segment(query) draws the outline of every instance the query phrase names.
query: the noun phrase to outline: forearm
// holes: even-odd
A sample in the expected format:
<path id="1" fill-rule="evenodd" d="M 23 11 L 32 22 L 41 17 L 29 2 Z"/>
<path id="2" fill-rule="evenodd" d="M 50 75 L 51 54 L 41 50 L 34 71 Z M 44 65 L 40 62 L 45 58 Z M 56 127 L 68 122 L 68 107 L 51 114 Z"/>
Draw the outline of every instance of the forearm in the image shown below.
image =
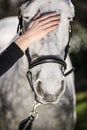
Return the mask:
<path id="1" fill-rule="evenodd" d="M 23 56 L 24 53 L 23 52 L 15 43 L 13 43 L 1 54 L 0 55 L 0 76 L 3 74 L 13 66 L 19 58 Z"/>

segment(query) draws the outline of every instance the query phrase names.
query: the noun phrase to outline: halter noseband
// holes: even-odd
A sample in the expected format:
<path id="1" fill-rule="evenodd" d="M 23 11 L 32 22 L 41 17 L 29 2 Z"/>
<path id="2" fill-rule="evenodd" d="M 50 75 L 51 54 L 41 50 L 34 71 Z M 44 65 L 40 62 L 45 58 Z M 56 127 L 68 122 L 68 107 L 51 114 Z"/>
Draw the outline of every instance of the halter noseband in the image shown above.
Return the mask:
<path id="1" fill-rule="evenodd" d="M 36 66 L 41 64 L 48 63 L 56 63 L 60 64 L 64 67 L 64 71 L 66 69 L 66 65 L 65 61 L 61 60 L 63 59 L 58 56 L 50 55 L 44 55 L 46 56 L 41 56 L 36 59 L 32 61 L 30 61 L 29 65 L 29 69 L 31 69 Z"/>

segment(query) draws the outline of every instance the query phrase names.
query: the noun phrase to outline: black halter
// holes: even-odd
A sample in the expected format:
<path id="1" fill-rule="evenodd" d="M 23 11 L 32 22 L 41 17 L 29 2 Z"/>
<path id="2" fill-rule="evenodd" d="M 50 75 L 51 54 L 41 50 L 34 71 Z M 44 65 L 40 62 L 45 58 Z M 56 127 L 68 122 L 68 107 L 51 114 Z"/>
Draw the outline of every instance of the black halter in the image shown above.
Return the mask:
<path id="1" fill-rule="evenodd" d="M 64 71 L 66 69 L 66 65 L 65 61 L 64 61 L 58 56 L 51 55 L 47 55 L 45 56 L 41 56 L 34 60 L 29 62 L 29 69 L 31 69 L 36 66 L 41 64 L 48 63 L 56 63 L 60 64 L 64 67 Z"/>

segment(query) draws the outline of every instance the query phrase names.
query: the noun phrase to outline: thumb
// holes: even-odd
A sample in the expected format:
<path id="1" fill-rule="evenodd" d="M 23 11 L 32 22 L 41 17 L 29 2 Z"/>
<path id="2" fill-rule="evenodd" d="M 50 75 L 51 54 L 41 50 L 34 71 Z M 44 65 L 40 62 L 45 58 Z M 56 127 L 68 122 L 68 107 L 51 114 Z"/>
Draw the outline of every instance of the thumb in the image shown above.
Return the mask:
<path id="1" fill-rule="evenodd" d="M 34 18 L 34 20 L 38 18 L 38 16 L 39 18 L 41 14 L 40 10 L 39 10 Z"/>
<path id="2" fill-rule="evenodd" d="M 34 22 L 34 20 L 36 20 L 39 16 L 40 18 L 41 12 L 40 14 L 40 10 L 39 10 L 34 18 L 34 19 L 29 25 L 28 29 L 30 29 L 32 26 Z"/>

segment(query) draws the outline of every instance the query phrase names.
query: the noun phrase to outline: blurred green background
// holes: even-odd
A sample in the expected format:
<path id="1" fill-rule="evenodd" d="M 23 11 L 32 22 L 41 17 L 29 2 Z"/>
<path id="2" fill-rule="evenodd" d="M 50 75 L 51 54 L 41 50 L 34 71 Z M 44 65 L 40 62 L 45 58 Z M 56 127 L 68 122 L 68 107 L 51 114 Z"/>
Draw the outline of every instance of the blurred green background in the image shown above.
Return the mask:
<path id="1" fill-rule="evenodd" d="M 75 79 L 76 91 L 77 103 L 76 107 L 77 113 L 77 120 L 76 129 L 74 130 L 87 130 L 87 0 L 72 0 L 72 1 L 75 6 L 75 11 L 76 15 L 74 19 L 73 26 L 75 26 L 73 30 L 74 31 L 74 35 L 78 35 L 79 39 L 80 38 L 79 42 L 81 42 L 80 46 L 78 50 L 79 51 L 75 51 L 75 50 L 70 52 L 70 56 L 74 67 L 76 68 L 75 71 Z M 18 14 L 18 7 L 20 4 L 20 0 L 0 0 L 0 19 L 9 16 L 14 16 Z M 79 45 L 74 45 L 77 46 Z M 80 26 L 77 26 L 78 25 Z"/>
<path id="2" fill-rule="evenodd" d="M 75 67 L 76 67 L 75 74 L 75 80 L 77 97 L 77 103 L 76 107 L 77 113 L 77 119 L 76 130 L 87 130 L 87 46 L 86 48 L 87 42 L 87 38 L 86 40 L 87 34 L 87 0 L 72 0 L 73 4 L 74 2 L 76 15 L 75 17 L 75 21 L 77 22 L 85 29 L 86 33 L 86 35 L 84 31 L 82 35 L 83 37 L 81 42 L 83 42 L 82 47 L 81 45 L 80 49 L 78 53 L 72 53 L 71 56 L 72 62 Z M 78 36 L 81 37 L 81 34 Z M 81 32 L 81 31 L 82 30 L 78 31 Z M 76 33 L 78 33 L 77 31 Z"/>

